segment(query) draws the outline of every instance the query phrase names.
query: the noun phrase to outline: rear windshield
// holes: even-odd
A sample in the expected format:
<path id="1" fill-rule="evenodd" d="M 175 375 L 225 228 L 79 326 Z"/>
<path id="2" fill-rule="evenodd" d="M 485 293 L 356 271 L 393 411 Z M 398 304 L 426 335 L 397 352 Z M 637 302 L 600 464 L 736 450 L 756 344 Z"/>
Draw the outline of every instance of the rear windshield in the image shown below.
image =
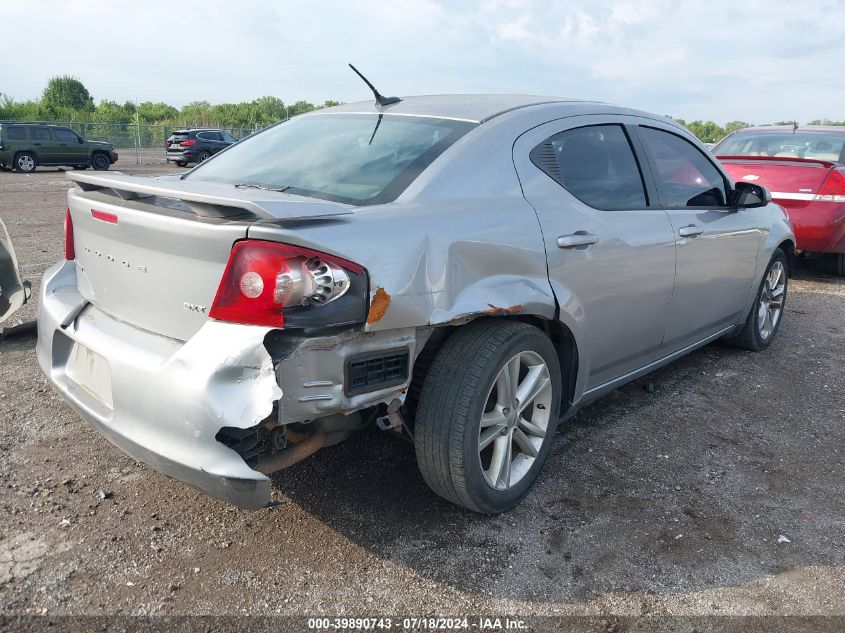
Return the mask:
<path id="1" fill-rule="evenodd" d="M 845 161 L 845 128 L 842 133 L 808 132 L 752 132 L 739 132 L 726 139 L 713 150 L 716 154 L 722 156 L 763 156 L 812 159 L 839 162 Z"/>
<path id="2" fill-rule="evenodd" d="M 290 193 L 358 205 L 379 204 L 395 200 L 432 161 L 477 124 L 446 119 L 392 115 L 341 115 L 319 114 L 301 116 L 277 125 L 242 141 L 194 169 L 184 178 L 284 189 Z"/>

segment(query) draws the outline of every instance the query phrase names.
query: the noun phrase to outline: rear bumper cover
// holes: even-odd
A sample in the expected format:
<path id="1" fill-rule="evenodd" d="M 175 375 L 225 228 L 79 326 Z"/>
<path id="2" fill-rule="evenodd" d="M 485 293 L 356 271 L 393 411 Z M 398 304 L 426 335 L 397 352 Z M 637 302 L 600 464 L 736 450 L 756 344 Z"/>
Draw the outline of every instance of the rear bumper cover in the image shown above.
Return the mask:
<path id="1" fill-rule="evenodd" d="M 159 335 L 120 321 L 87 302 L 78 291 L 75 262 L 63 261 L 49 269 L 42 280 L 38 310 L 38 340 L 36 352 L 40 367 L 54 387 L 90 423 L 120 449 L 166 475 L 185 482 L 212 496 L 242 507 L 258 509 L 270 501 L 270 479 L 249 467 L 238 453 L 215 439 L 222 427 L 251 428 L 269 419 L 276 406 L 279 423 L 308 422 L 337 413 L 351 412 L 380 403 L 403 401 L 411 378 L 363 393 L 349 394 L 344 387 L 346 363 L 357 355 L 402 348 L 414 359 L 431 332 L 411 328 L 372 333 L 349 330 L 327 336 L 315 337 L 266 328 L 208 320 L 186 343 Z"/>
<path id="2" fill-rule="evenodd" d="M 120 449 L 164 474 L 190 484 L 208 494 L 242 507 L 257 509 L 268 504 L 270 497 L 270 479 L 248 467 L 238 454 L 214 439 L 221 426 L 250 427 L 271 415 L 274 402 L 281 397 L 271 358 L 262 344 L 268 329 L 209 321 L 190 341 L 184 343 L 152 334 L 116 320 L 86 303 L 77 290 L 74 263 L 61 262 L 44 273 L 38 312 L 37 361 L 50 382 L 83 417 Z M 79 385 L 68 373 L 69 363 L 79 346 L 105 360 L 107 379 L 101 371 L 98 385 Z"/>
<path id="3" fill-rule="evenodd" d="M 166 154 L 166 158 L 168 162 L 191 162 L 194 160 L 194 156 L 192 152 L 188 151 L 180 152 L 172 152 L 168 151 Z"/>
<path id="4" fill-rule="evenodd" d="M 785 207 L 793 224 L 797 243 L 797 249 L 807 251 L 823 253 L 845 253 L 845 203 L 814 201 L 803 207 Z"/>

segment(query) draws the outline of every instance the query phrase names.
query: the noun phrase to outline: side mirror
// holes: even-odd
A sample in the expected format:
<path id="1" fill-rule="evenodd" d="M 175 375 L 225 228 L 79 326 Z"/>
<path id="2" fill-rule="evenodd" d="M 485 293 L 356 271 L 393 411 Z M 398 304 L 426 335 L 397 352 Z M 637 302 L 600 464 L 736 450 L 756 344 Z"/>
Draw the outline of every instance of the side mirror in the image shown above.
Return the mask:
<path id="1" fill-rule="evenodd" d="M 754 208 L 763 207 L 770 203 L 772 199 L 771 193 L 766 187 L 749 182 L 741 181 L 737 182 L 733 193 L 734 205 L 738 208 Z"/>
<path id="2" fill-rule="evenodd" d="M 78 143 L 81 144 L 85 142 L 83 138 L 81 137 L 77 137 Z"/>

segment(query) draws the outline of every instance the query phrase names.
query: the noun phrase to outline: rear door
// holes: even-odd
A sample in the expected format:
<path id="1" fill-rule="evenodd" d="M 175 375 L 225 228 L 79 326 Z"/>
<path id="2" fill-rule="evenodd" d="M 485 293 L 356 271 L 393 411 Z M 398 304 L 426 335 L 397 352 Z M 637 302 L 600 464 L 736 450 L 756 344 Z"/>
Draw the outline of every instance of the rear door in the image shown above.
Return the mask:
<path id="1" fill-rule="evenodd" d="M 58 146 L 53 139 L 50 128 L 45 126 L 31 125 L 29 128 L 31 142 L 39 164 L 56 164 L 61 162 L 61 157 Z"/>
<path id="2" fill-rule="evenodd" d="M 756 218 L 753 212 L 739 211 L 728 204 L 731 182 L 717 166 L 711 156 L 668 124 L 650 123 L 636 126 L 635 133 L 651 167 L 661 205 L 667 210 L 674 233 L 677 260 L 674 292 L 668 319 L 664 344 L 666 354 L 677 351 L 742 320 L 755 272 L 757 255 L 762 235 L 756 228 Z"/>
<path id="3" fill-rule="evenodd" d="M 671 302 L 675 270 L 675 252 L 673 230 L 666 211 L 656 205 L 631 146 L 624 123 L 633 121 L 633 117 L 607 116 L 578 116 L 544 124 L 523 134 L 514 145 L 514 159 L 525 197 L 538 213 L 546 248 L 550 279 L 561 308 L 578 320 L 586 342 L 582 358 L 587 366 L 586 391 L 598 387 L 652 362 L 659 354 Z"/>

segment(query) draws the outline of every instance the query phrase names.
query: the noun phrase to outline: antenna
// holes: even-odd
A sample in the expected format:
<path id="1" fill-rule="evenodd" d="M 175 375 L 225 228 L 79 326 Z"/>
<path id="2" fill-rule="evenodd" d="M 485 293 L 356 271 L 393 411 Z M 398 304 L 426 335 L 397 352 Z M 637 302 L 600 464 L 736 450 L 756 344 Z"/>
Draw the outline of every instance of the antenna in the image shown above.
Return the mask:
<path id="1" fill-rule="evenodd" d="M 379 93 L 379 92 L 369 80 L 353 65 L 349 63 L 349 67 L 360 77 L 373 92 L 377 105 L 382 107 L 403 101 L 402 99 L 394 96 L 390 97 L 386 97 Z"/>

